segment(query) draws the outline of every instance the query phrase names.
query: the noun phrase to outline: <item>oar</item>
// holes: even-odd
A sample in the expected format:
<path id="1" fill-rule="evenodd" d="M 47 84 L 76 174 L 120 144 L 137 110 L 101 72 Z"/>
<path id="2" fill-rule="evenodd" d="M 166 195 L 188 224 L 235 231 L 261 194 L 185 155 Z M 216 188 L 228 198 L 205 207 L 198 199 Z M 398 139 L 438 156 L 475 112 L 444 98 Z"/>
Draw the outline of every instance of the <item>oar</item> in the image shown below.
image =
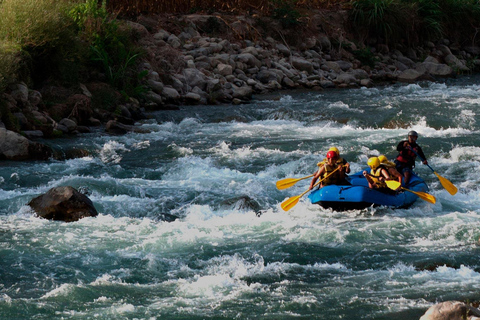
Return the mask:
<path id="1" fill-rule="evenodd" d="M 427 164 L 427 165 L 438 178 L 443 187 L 452 195 L 454 195 L 457 193 L 458 189 L 447 179 L 439 175 L 431 166 Z M 409 148 L 423 161 L 425 161 L 413 148 Z"/>
<path id="2" fill-rule="evenodd" d="M 294 207 L 299 201 L 301 197 L 310 191 L 310 189 L 309 189 L 297 196 L 292 197 L 282 202 L 281 206 L 284 211 L 287 211 Z M 331 175 L 341 167 L 339 167 L 334 170 L 328 175 L 322 179 L 315 183 L 312 189 L 320 184 L 320 183 Z"/>
<path id="3" fill-rule="evenodd" d="M 281 180 L 277 181 L 276 184 L 277 189 L 282 190 L 289 188 L 296 184 L 297 182 L 314 176 L 314 174 L 301 178 L 288 178 Z"/>
<path id="4" fill-rule="evenodd" d="M 401 187 L 401 189 L 415 194 L 422 199 L 433 204 L 437 203 L 436 202 L 436 198 L 432 195 L 424 192 L 420 192 L 411 190 Z M 393 190 L 397 190 L 401 185 L 402 184 L 397 181 L 393 180 L 389 180 L 385 181 L 388 187 Z"/>

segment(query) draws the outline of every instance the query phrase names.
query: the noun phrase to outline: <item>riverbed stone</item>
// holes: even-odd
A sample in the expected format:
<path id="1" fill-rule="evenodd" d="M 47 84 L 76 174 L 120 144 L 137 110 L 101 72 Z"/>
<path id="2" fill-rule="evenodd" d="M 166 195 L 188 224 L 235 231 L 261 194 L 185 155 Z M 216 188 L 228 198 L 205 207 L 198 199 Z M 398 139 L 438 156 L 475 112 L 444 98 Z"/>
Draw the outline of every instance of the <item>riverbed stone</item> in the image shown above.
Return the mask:
<path id="1" fill-rule="evenodd" d="M 51 220 L 55 220 L 69 222 L 74 222 L 86 217 L 94 217 L 98 215 L 98 213 L 90 199 L 85 195 L 79 192 L 74 188 L 70 186 L 54 187 L 46 193 L 31 200 L 28 204 L 35 212 L 40 217 Z"/>
<path id="2" fill-rule="evenodd" d="M 462 302 L 456 301 L 445 301 L 432 306 L 425 313 L 419 320 L 470 320 L 479 319 L 480 315 L 480 309 L 469 306 Z"/>

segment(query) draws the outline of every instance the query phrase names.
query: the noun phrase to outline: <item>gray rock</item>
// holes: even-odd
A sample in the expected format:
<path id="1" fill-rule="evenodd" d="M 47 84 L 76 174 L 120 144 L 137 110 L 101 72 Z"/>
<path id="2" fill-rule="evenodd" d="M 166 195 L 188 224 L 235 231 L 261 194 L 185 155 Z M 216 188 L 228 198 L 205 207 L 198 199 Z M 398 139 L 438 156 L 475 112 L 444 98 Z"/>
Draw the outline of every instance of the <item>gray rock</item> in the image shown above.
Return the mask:
<path id="1" fill-rule="evenodd" d="M 191 68 L 187 68 L 185 69 L 184 69 L 182 74 L 183 74 L 185 80 L 188 87 L 192 88 L 196 86 L 203 90 L 204 90 L 207 84 L 206 82 L 206 78 L 207 78 L 204 73 L 197 69 Z"/>
<path id="2" fill-rule="evenodd" d="M 255 68 L 253 67 L 259 68 L 262 66 L 262 62 L 255 57 L 255 56 L 250 53 L 243 53 L 236 56 L 236 61 L 239 61 L 246 64 L 249 67 Z"/>
<path id="3" fill-rule="evenodd" d="M 307 71 L 308 73 L 312 73 L 314 69 L 313 66 L 313 64 L 309 61 L 300 57 L 292 57 L 291 62 L 292 60 L 292 66 L 299 70 L 303 71 Z"/>
<path id="4" fill-rule="evenodd" d="M 291 55 L 291 51 L 288 47 L 283 44 L 277 44 L 276 47 L 277 50 L 285 56 L 287 56 L 287 57 Z"/>
<path id="5" fill-rule="evenodd" d="M 61 125 L 65 126 L 67 128 L 68 132 L 72 132 L 76 130 L 77 128 L 77 124 L 72 120 L 67 118 L 63 118 L 59 123 Z"/>
<path id="6" fill-rule="evenodd" d="M 446 301 L 437 304 L 429 308 L 425 313 L 419 320 L 469 320 L 478 319 L 480 316 L 480 310 L 476 308 L 469 306 L 462 302 L 454 301 Z"/>
<path id="7" fill-rule="evenodd" d="M 42 131 L 40 130 L 25 130 L 27 131 L 23 131 L 23 132 L 28 139 L 34 139 L 43 138 L 44 135 Z"/>
<path id="8" fill-rule="evenodd" d="M 232 85 L 233 91 L 233 95 L 232 93 L 233 98 L 242 99 L 251 99 L 253 92 L 252 88 L 250 86 L 246 85 L 239 87 L 235 85 Z"/>
<path id="9" fill-rule="evenodd" d="M 397 78 L 398 81 L 405 82 L 414 82 L 421 78 L 423 75 L 423 73 L 418 71 L 414 69 L 407 69 L 399 74 Z"/>
<path id="10" fill-rule="evenodd" d="M 231 65 L 228 65 L 226 64 L 221 63 L 217 65 L 217 73 L 223 76 L 225 76 L 232 75 L 233 71 L 233 69 Z"/>
<path id="11" fill-rule="evenodd" d="M 29 140 L 26 138 L 15 132 L 0 128 L 0 159 L 19 160 L 24 160 L 29 158 Z"/>
<path id="12" fill-rule="evenodd" d="M 450 54 L 446 56 L 445 55 L 444 59 L 447 64 L 453 68 L 458 70 L 465 71 L 469 71 L 469 68 L 465 66 L 466 65 L 457 58 L 457 57 L 452 54 Z"/>
<path id="13" fill-rule="evenodd" d="M 449 66 L 444 64 L 440 64 L 428 62 L 423 62 L 418 68 L 417 66 L 417 70 L 421 71 L 422 68 L 424 68 L 426 72 L 433 76 L 436 76 L 445 77 L 453 75 L 453 69 Z"/>
<path id="14" fill-rule="evenodd" d="M 163 97 L 164 97 L 168 100 L 178 100 L 180 97 L 180 95 L 176 89 L 169 87 L 164 87 L 164 89 L 162 93 Z"/>
<path id="15" fill-rule="evenodd" d="M 341 60 L 337 60 L 339 61 L 336 61 L 337 65 L 342 69 L 340 70 L 347 71 L 353 67 L 352 63 L 350 62 L 345 61 Z"/>
<path id="16" fill-rule="evenodd" d="M 145 99 L 148 101 L 150 101 L 157 105 L 163 105 L 163 103 L 164 103 L 162 98 L 161 95 L 158 94 L 152 91 L 148 91 L 145 95 Z M 163 93 L 163 90 L 162 91 Z"/>
<path id="17" fill-rule="evenodd" d="M 149 87 L 156 93 L 161 94 L 163 90 L 164 86 L 165 85 L 161 82 L 153 80 L 148 80 L 147 82 Z"/>
<path id="18" fill-rule="evenodd" d="M 338 64 L 337 62 L 329 61 L 325 61 L 324 64 L 327 70 L 324 71 L 327 71 L 332 70 L 336 73 L 341 73 L 342 71 L 342 70 Z"/>
<path id="19" fill-rule="evenodd" d="M 51 188 L 48 192 L 31 200 L 28 204 L 36 213 L 40 217 L 51 220 L 56 220 L 68 222 L 78 221 L 80 219 L 87 217 L 94 217 L 99 215 L 92 202 L 89 198 L 72 187 L 68 186 Z"/>

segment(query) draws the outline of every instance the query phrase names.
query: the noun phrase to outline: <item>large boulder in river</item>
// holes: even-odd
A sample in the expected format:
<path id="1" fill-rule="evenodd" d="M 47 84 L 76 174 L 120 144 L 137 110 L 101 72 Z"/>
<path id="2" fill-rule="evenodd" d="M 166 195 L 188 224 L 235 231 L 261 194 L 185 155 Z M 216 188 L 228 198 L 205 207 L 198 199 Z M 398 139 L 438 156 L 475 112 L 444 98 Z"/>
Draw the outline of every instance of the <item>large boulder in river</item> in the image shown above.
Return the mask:
<path id="1" fill-rule="evenodd" d="M 28 204 L 36 213 L 40 217 L 51 220 L 56 220 L 68 222 L 78 221 L 80 219 L 86 217 L 94 217 L 99 214 L 93 205 L 92 201 L 85 195 L 79 192 L 71 186 L 64 186 L 62 187 L 56 187 L 51 189 L 46 193 L 31 200 Z"/>
<path id="2" fill-rule="evenodd" d="M 464 320 L 477 319 L 480 315 L 480 310 L 476 308 L 469 306 L 462 302 L 456 301 L 448 301 L 439 303 L 429 308 L 426 312 L 419 320 Z"/>

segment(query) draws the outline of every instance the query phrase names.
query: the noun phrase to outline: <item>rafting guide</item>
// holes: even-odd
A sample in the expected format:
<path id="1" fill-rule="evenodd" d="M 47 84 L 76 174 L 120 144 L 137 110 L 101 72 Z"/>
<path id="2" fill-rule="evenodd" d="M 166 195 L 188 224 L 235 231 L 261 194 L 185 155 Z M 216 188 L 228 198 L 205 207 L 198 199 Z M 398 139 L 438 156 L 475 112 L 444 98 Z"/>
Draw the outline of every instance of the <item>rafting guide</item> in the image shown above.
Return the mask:
<path id="1" fill-rule="evenodd" d="M 418 133 L 412 130 L 408 134 L 408 139 L 400 142 L 397 146 L 397 150 L 399 153 L 395 160 L 396 168 L 399 172 L 403 174 L 405 178 L 404 181 L 404 186 L 408 185 L 415 165 L 415 161 L 418 154 L 422 161 L 424 165 L 428 165 L 428 161 L 427 161 L 422 149 L 416 142 L 418 138 Z"/>

